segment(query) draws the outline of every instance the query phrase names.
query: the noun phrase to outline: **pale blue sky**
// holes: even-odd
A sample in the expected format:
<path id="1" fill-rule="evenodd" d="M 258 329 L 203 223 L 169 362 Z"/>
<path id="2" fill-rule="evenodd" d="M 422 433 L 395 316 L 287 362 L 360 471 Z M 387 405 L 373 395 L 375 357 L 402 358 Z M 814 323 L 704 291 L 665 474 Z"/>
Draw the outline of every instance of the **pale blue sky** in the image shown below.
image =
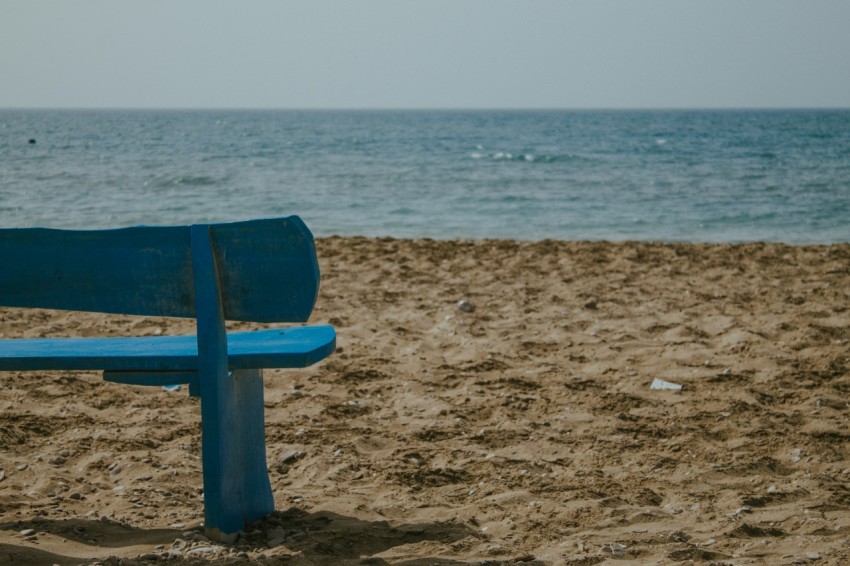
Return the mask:
<path id="1" fill-rule="evenodd" d="M 746 107 L 850 107 L 850 0 L 299 0 L 0 0 L 0 107 L 285 108 L 595 108 Z"/>

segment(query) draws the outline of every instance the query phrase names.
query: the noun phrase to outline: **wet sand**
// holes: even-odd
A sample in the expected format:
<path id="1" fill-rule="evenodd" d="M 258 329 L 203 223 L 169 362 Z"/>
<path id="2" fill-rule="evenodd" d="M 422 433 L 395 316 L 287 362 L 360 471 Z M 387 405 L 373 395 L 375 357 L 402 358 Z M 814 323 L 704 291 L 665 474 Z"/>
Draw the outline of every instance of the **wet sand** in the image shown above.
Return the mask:
<path id="1" fill-rule="evenodd" d="M 850 245 L 815 246 L 414 240 L 331 238 L 316 242 L 324 281 L 311 322 L 335 325 L 339 351 L 319 365 L 299 371 L 266 371 L 266 430 L 269 467 L 277 512 L 230 545 L 203 541 L 198 401 L 181 392 L 104 383 L 96 373 L 38 372 L 0 374 L 0 564 L 147 564 L 168 559 L 175 563 L 365 564 L 628 564 L 699 562 L 722 564 L 846 564 L 850 556 Z M 192 332 L 193 321 L 0 308 L 1 337 L 145 335 Z M 656 378 L 684 386 L 680 392 L 650 388 Z"/>

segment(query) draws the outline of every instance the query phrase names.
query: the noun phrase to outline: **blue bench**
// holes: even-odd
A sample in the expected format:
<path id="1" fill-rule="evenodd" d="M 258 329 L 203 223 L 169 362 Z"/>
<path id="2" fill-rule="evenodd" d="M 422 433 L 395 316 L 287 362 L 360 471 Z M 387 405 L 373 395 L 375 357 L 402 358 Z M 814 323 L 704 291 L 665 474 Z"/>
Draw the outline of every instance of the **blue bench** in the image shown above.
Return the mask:
<path id="1" fill-rule="evenodd" d="M 318 294 L 319 274 L 312 234 L 298 217 L 293 217 L 242 222 L 165 227 L 136 227 L 112 230 L 0 229 L 0 306 L 197 318 L 197 335 L 184 336 L 16 339 L 0 339 L 0 370 L 103 370 L 104 380 L 127 384 L 161 386 L 187 384 L 191 395 L 200 396 L 201 404 L 205 526 L 210 535 L 221 538 L 274 511 L 274 503 L 267 471 L 264 430 L 262 369 L 306 367 L 330 355 L 335 347 L 335 330 L 328 325 L 297 326 L 242 332 L 227 332 L 225 320 L 271 323 L 307 321 Z"/>

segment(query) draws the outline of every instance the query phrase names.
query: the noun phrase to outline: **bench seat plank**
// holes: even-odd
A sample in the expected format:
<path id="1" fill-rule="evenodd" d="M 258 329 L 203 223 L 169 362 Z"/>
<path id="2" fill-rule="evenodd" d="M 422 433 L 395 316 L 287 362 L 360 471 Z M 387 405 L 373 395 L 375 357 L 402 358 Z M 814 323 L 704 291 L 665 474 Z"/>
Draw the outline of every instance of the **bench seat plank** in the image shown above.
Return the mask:
<path id="1" fill-rule="evenodd" d="M 0 340 L 0 371 L 60 370 L 149 371 L 198 371 L 197 339 L 195 335 L 176 336 L 91 338 L 11 339 Z M 335 330 L 329 325 L 306 326 L 231 333 L 227 334 L 228 369 L 296 368 L 306 367 L 327 357 L 335 348 Z"/>

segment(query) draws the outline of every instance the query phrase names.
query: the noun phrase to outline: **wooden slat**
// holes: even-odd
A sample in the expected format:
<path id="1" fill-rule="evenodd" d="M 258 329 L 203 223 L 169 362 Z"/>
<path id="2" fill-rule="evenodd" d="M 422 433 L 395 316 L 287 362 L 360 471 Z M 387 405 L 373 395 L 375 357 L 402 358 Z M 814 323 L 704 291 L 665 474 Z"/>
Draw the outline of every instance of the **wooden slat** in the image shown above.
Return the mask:
<path id="1" fill-rule="evenodd" d="M 192 335 L 171 336 L 108 338 L 0 339 L 0 370 L 17 371 L 44 370 L 168 371 L 198 371 L 196 336 Z M 228 369 L 233 369 L 306 367 L 332 354 L 335 344 L 335 331 L 330 325 L 311 326 L 232 333 L 228 335 Z"/>
<path id="2" fill-rule="evenodd" d="M 262 322 L 305 322 L 312 311 L 319 289 L 319 271 L 312 234 L 300 218 L 293 216 L 288 218 L 256 220 L 252 221 L 211 225 L 210 230 L 215 252 L 225 319 Z"/>
<path id="3" fill-rule="evenodd" d="M 191 276 L 191 263 L 188 227 L 136 227 L 123 229 L 86 231 L 35 228 L 0 230 L 0 254 L 3 264 L 0 274 L 0 302 L 3 306 L 58 309 L 158 316 L 194 317 L 194 293 Z"/>
<path id="4" fill-rule="evenodd" d="M 0 229 L 0 257 L 5 262 L 0 272 L 0 306 L 42 308 L 156 316 L 192 317 L 196 315 L 189 226 L 172 227 L 143 227 L 87 231 L 34 228 L 28 229 Z M 225 320 L 263 322 L 305 322 L 309 316 L 318 294 L 319 274 L 312 234 L 298 217 L 267 219 L 200 226 L 209 227 L 218 268 Z"/>

